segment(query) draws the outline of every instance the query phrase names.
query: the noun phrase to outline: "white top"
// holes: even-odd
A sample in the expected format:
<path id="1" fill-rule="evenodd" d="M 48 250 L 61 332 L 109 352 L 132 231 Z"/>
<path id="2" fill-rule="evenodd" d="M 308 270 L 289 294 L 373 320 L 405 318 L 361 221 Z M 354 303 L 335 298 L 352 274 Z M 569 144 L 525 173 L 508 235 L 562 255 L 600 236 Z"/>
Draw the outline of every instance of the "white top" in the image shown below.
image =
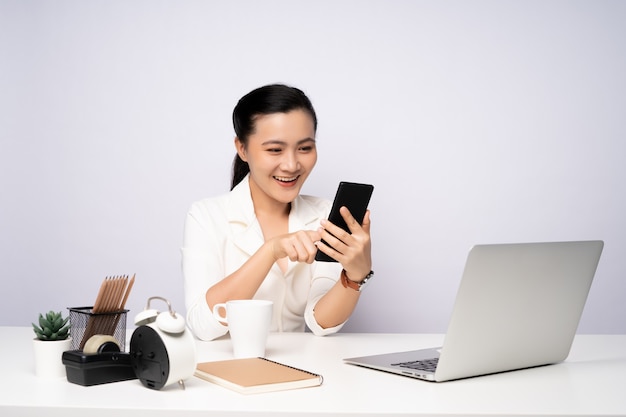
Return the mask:
<path id="1" fill-rule="evenodd" d="M 211 340 L 225 334 L 228 327 L 214 319 L 205 299 L 206 291 L 213 285 L 236 270 L 255 253 L 264 242 L 262 231 L 254 213 L 248 176 L 229 193 L 215 198 L 204 199 L 193 204 L 188 213 L 185 224 L 182 258 L 187 314 L 187 321 L 195 336 L 202 340 Z M 285 275 L 276 263 L 253 298 L 271 300 L 274 304 L 271 331 L 304 331 L 305 323 L 315 335 L 325 335 L 337 332 L 344 324 L 323 330 L 316 321 L 313 312 L 315 304 L 337 282 L 342 267 L 338 262 L 316 262 L 312 264 L 289 262 Z M 331 201 L 315 197 L 300 195 L 293 201 L 289 218 L 289 233 L 301 230 L 315 230 L 320 227 L 320 221 L 329 215 Z"/>

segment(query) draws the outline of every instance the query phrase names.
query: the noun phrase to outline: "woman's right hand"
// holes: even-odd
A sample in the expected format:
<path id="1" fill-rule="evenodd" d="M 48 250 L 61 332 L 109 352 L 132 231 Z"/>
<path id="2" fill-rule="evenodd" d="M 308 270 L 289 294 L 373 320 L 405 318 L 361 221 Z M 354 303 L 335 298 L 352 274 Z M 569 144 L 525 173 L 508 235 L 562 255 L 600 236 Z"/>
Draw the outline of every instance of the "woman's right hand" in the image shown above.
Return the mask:
<path id="1" fill-rule="evenodd" d="M 274 237 L 268 242 L 271 246 L 273 255 L 275 261 L 287 257 L 293 262 L 305 262 L 310 264 L 314 261 L 317 250 L 315 243 L 321 239 L 321 235 L 318 231 L 310 230 L 302 230 L 296 232 Z"/>

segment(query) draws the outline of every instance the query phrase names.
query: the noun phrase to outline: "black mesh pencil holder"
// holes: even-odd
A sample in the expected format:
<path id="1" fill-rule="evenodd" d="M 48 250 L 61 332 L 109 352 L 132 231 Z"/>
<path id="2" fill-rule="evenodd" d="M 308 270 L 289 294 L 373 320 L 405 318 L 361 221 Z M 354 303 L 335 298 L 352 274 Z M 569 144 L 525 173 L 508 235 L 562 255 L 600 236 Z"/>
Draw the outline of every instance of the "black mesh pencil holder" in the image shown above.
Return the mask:
<path id="1" fill-rule="evenodd" d="M 123 310 L 112 312 L 93 313 L 93 307 L 75 307 L 70 309 L 70 334 L 72 338 L 71 350 L 82 350 L 85 344 L 89 338 L 95 335 L 109 335 L 115 338 L 119 345 L 120 351 L 125 352 L 126 334 L 126 319 L 128 310 Z"/>

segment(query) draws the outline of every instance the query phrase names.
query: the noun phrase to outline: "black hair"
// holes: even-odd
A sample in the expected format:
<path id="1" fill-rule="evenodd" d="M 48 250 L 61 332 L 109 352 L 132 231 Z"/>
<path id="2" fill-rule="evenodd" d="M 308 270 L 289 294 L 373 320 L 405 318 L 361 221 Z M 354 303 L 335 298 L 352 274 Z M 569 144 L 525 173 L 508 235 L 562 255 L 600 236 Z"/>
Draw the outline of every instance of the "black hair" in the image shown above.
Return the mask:
<path id="1" fill-rule="evenodd" d="M 293 110 L 303 110 L 309 113 L 313 121 L 315 132 L 317 128 L 317 117 L 311 102 L 304 92 L 297 88 L 281 84 L 271 84 L 256 89 L 243 96 L 238 102 L 233 111 L 233 126 L 237 137 L 243 145 L 247 146 L 249 136 L 254 133 L 256 120 L 261 115 L 267 115 L 277 113 L 287 113 Z M 249 173 L 248 163 L 244 161 L 236 153 L 233 163 L 231 190 Z"/>

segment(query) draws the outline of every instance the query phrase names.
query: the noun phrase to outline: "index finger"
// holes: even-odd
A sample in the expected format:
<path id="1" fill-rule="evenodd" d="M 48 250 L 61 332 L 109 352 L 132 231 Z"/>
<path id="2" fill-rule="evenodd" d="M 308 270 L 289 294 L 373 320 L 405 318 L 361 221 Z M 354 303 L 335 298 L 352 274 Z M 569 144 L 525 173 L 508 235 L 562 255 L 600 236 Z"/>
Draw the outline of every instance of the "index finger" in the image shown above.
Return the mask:
<path id="1" fill-rule="evenodd" d="M 305 232 L 310 240 L 313 242 L 315 242 L 321 240 L 321 235 L 319 231 L 315 230 L 306 230 Z"/>

